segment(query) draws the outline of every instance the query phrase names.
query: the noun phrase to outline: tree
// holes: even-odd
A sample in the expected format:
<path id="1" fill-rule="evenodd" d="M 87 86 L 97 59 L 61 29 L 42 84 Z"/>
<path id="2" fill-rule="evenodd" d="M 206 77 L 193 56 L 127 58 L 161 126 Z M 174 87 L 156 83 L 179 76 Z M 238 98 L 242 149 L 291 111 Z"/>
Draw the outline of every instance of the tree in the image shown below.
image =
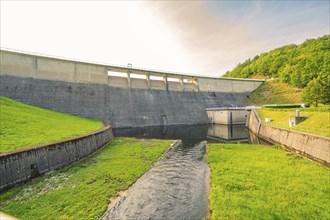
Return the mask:
<path id="1" fill-rule="evenodd" d="M 330 45 L 330 35 L 325 35 L 325 36 L 315 39 L 306 40 L 302 45 L 295 45 L 293 44 L 284 46 L 256 56 L 252 59 L 247 59 L 233 70 L 224 75 L 228 77 L 247 78 L 251 78 L 262 75 L 265 78 L 269 78 L 273 77 L 278 78 L 282 81 L 296 87 L 305 88 L 309 82 L 315 78 L 319 77 L 324 73 L 329 75 Z"/>
<path id="2" fill-rule="evenodd" d="M 317 77 L 319 78 L 315 78 L 309 82 L 303 92 L 303 94 L 302 99 L 310 104 L 314 104 L 317 107 L 319 103 L 327 104 L 330 102 L 329 87 L 328 81 L 327 78 Z"/>

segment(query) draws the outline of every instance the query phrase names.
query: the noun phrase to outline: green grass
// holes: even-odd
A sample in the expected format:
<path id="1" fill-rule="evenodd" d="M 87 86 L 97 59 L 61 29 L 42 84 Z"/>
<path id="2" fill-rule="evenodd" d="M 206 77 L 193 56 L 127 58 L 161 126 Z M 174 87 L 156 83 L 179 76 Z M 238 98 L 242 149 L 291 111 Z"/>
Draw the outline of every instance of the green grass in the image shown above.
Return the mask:
<path id="1" fill-rule="evenodd" d="M 209 144 L 207 156 L 211 172 L 210 206 L 211 214 L 210 219 L 329 219 L 330 213 L 330 171 L 327 167 L 300 157 L 275 147 L 270 147 L 254 145 L 218 144 Z"/>
<path id="2" fill-rule="evenodd" d="M 170 140 L 148 140 L 128 138 L 116 138 L 113 142 L 100 151 L 82 161 L 76 163 L 70 167 L 64 168 L 54 172 L 52 174 L 35 179 L 28 183 L 10 190 L 0 195 L 0 210 L 18 218 L 35 220 L 40 219 L 94 219 L 100 215 L 106 210 L 110 197 L 118 196 L 118 192 L 126 189 L 130 186 L 144 173 L 149 169 L 173 142 Z"/>
<path id="3" fill-rule="evenodd" d="M 0 96 L 0 153 L 2 153 L 46 143 L 58 141 L 86 134 L 99 129 L 104 126 L 101 121 L 86 119 L 71 115 L 56 112 L 28 105 L 24 104 L 2 96 Z"/>
<path id="4" fill-rule="evenodd" d="M 248 103 L 251 104 L 282 104 L 301 103 L 302 101 L 301 102 L 302 89 L 296 88 L 284 83 L 282 83 L 277 79 L 273 79 L 275 80 L 270 80 L 266 81 L 257 89 L 250 94 L 249 97 Z"/>
<path id="5" fill-rule="evenodd" d="M 289 127 L 289 116 L 295 116 L 297 108 L 285 109 L 268 108 L 264 108 L 258 109 L 258 114 L 259 112 L 260 117 L 264 124 L 269 125 L 276 127 L 294 130 L 327 137 L 330 137 L 330 111 L 328 106 L 325 106 L 316 108 L 314 107 L 304 109 L 300 108 L 300 115 L 307 118 L 306 120 L 293 127 Z M 265 123 L 265 117 L 272 119 L 270 123 Z"/>

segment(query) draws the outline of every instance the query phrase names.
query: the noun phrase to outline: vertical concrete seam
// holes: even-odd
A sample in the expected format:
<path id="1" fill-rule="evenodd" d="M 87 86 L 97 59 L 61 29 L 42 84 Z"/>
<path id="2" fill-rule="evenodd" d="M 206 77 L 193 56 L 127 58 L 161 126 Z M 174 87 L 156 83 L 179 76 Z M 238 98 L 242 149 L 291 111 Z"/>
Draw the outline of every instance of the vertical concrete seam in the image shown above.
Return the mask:
<path id="1" fill-rule="evenodd" d="M 34 56 L 33 63 L 33 67 L 32 78 L 36 78 L 37 77 L 38 65 L 37 56 Z"/>
<path id="2" fill-rule="evenodd" d="M 130 72 L 128 69 L 127 76 L 128 89 L 131 89 L 131 83 Z"/>
<path id="3" fill-rule="evenodd" d="M 74 81 L 76 84 L 77 80 L 77 62 L 75 62 L 74 65 Z"/>

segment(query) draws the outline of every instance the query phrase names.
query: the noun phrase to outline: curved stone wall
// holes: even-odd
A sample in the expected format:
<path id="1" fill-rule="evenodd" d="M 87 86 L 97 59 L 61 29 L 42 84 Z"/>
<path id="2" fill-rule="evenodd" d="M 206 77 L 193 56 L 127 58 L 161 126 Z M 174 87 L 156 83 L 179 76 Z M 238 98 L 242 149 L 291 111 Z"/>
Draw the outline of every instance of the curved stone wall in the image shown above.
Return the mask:
<path id="1" fill-rule="evenodd" d="M 54 170 L 61 168 L 90 154 L 94 152 L 112 140 L 113 138 L 112 128 L 108 126 L 100 130 L 83 136 L 59 142 L 29 148 L 6 153 L 0 155 L 0 191 L 10 188 L 18 184 Z"/>
<path id="2" fill-rule="evenodd" d="M 257 112 L 253 109 L 249 112 L 247 124 L 249 130 L 262 139 L 263 139 L 272 143 L 281 145 L 288 149 L 307 157 L 322 163 L 330 167 L 330 139 L 328 138 L 305 133 L 264 125 L 261 120 Z"/>

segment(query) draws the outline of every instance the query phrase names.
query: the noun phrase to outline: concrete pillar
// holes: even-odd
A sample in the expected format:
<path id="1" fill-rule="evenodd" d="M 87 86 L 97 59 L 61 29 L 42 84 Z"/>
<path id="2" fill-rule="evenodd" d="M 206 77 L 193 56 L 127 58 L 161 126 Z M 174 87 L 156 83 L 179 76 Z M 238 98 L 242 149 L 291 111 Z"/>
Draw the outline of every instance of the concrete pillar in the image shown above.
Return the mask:
<path id="1" fill-rule="evenodd" d="M 107 80 L 107 85 L 109 85 L 109 79 L 110 77 L 108 75 L 108 67 L 104 67 L 104 74 Z"/>
<path id="2" fill-rule="evenodd" d="M 165 86 L 167 92 L 168 90 L 168 81 L 166 73 L 164 76 L 163 75 Z"/>
<path id="3" fill-rule="evenodd" d="M 36 55 L 33 59 L 33 65 L 32 63 L 33 67 L 32 70 L 33 68 L 33 73 L 32 74 L 33 78 L 36 78 L 38 69 L 38 61 Z"/>
<path id="4" fill-rule="evenodd" d="M 146 75 L 147 85 L 148 83 L 148 89 L 152 88 L 151 87 L 150 80 L 150 75 L 148 72 Z"/>
<path id="5" fill-rule="evenodd" d="M 131 86 L 131 82 L 130 73 L 128 70 L 127 75 L 128 87 L 130 90 Z"/>
<path id="6" fill-rule="evenodd" d="M 199 86 L 199 82 L 197 77 L 195 80 L 196 87 L 198 92 L 200 91 Z"/>
<path id="7" fill-rule="evenodd" d="M 77 64 L 75 61 L 74 66 L 74 73 L 73 80 L 76 84 L 77 80 Z"/>
<path id="8" fill-rule="evenodd" d="M 182 75 L 179 79 L 179 82 L 181 86 L 183 92 L 184 90 L 183 79 Z"/>

